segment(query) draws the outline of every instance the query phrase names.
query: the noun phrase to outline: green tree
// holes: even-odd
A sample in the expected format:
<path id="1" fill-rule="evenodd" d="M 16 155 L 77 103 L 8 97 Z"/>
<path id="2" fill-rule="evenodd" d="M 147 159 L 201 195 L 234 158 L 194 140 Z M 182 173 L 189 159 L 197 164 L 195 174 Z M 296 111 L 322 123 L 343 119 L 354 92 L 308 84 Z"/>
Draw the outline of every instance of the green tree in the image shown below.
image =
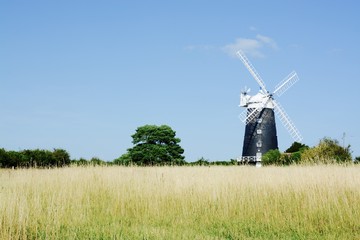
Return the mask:
<path id="1" fill-rule="evenodd" d="M 62 149 L 54 149 L 53 153 L 52 154 L 55 160 L 56 165 L 58 166 L 62 166 L 69 165 L 70 163 L 70 156 L 68 152 L 66 150 Z"/>
<path id="2" fill-rule="evenodd" d="M 0 167 L 7 167 L 7 153 L 5 149 L 1 148 L 0 149 Z"/>
<path id="3" fill-rule="evenodd" d="M 306 145 L 298 142 L 294 142 L 282 155 L 281 158 L 282 158 L 282 162 L 287 165 L 292 164 L 296 164 L 300 163 L 301 159 L 301 154 L 307 149 L 309 149 L 309 146 Z"/>
<path id="4" fill-rule="evenodd" d="M 25 150 L 20 153 L 25 156 L 27 160 L 26 159 L 27 163 L 28 166 L 37 167 L 52 166 L 56 166 L 56 160 L 51 151 L 47 150 L 36 149 L 34 150 Z"/>
<path id="5" fill-rule="evenodd" d="M 140 165 L 180 165 L 185 163 L 183 154 L 184 152 L 183 148 L 178 144 L 182 141 L 176 137 L 176 132 L 166 125 L 157 126 L 155 125 L 146 125 L 137 128 L 135 134 L 132 135 L 133 140 L 132 142 L 135 146 L 129 149 L 127 155 L 126 155 L 118 160 L 123 160 L 129 161 L 133 164 Z"/>
<path id="6" fill-rule="evenodd" d="M 7 151 L 4 149 L 0 149 L 0 161 L 1 167 L 9 168 L 11 167 L 15 167 L 17 166 L 16 162 L 17 163 L 18 156 L 17 152 L 11 151 Z"/>
<path id="7" fill-rule="evenodd" d="M 66 150 L 60 149 L 54 149 L 53 151 L 38 149 L 34 149 L 36 150 L 24 150 L 20 152 L 22 159 L 18 159 L 18 166 L 37 167 L 47 167 L 64 166 L 70 164 L 70 157 Z"/>
<path id="8" fill-rule="evenodd" d="M 307 145 L 297 142 L 295 142 L 284 152 L 287 153 L 293 153 L 301 151 L 302 149 L 309 148 Z"/>
<path id="9" fill-rule="evenodd" d="M 106 165 L 106 162 L 97 157 L 92 157 L 89 162 L 89 164 L 94 165 L 92 166 L 101 165 Z"/>

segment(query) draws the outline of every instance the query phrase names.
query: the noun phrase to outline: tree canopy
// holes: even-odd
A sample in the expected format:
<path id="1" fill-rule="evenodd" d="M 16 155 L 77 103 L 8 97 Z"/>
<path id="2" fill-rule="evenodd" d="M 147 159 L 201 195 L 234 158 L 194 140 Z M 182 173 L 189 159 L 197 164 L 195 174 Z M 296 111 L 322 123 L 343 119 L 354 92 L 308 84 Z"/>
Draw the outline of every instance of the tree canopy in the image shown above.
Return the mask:
<path id="1" fill-rule="evenodd" d="M 176 132 L 166 125 L 157 126 L 155 125 L 143 125 L 145 126 L 138 127 L 135 132 L 132 136 L 134 146 L 132 148 L 128 149 L 126 153 L 119 158 L 115 160 L 115 163 L 127 165 L 131 164 L 140 165 L 181 165 L 185 163 L 183 154 L 185 150 L 178 144 L 182 141 L 176 137 Z"/>
<path id="2" fill-rule="evenodd" d="M 286 153 L 293 153 L 298 152 L 303 149 L 310 148 L 306 145 L 295 141 L 285 152 Z"/>

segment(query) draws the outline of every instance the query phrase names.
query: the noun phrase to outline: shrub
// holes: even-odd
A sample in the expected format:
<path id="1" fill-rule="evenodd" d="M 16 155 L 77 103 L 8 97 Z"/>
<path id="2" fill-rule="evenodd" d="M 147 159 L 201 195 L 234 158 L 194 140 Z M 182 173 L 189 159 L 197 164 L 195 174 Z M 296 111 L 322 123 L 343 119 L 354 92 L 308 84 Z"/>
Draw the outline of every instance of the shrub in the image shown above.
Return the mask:
<path id="1" fill-rule="evenodd" d="M 126 153 L 122 155 L 118 158 L 113 161 L 114 164 L 117 165 L 129 166 L 133 164 L 132 163 L 131 158 L 129 153 Z"/>
<path id="2" fill-rule="evenodd" d="M 282 165 L 281 156 L 281 154 L 279 150 L 277 149 L 273 150 L 270 150 L 262 156 L 262 164 L 265 165 Z"/>
<path id="3" fill-rule="evenodd" d="M 312 148 L 306 149 L 301 155 L 301 163 L 305 163 L 316 164 L 320 163 L 323 164 L 338 163 L 342 163 L 351 162 L 352 158 L 351 159 L 350 146 L 349 144 L 346 148 L 339 145 L 338 141 L 333 139 L 327 138 L 323 138 L 317 146 Z"/>

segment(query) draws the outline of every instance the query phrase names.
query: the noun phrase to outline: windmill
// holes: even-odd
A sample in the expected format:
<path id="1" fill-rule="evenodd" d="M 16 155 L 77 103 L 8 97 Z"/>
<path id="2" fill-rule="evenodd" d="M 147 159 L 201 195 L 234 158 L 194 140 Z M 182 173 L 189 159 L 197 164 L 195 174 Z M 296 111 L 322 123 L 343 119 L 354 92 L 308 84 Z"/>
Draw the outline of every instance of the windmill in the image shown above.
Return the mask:
<path id="1" fill-rule="evenodd" d="M 245 125 L 246 123 L 242 156 L 237 160 L 242 163 L 256 163 L 257 166 L 261 166 L 261 158 L 263 154 L 272 149 L 278 149 L 278 144 L 275 120 L 275 112 L 291 136 L 295 141 L 299 142 L 303 141 L 301 135 L 281 105 L 275 100 L 274 95 L 280 96 L 299 80 L 297 74 L 293 71 L 277 85 L 272 93 L 269 92 L 260 76 L 242 51 L 238 51 L 237 55 L 243 63 L 260 87 L 260 91 L 256 95 L 252 96 L 249 95 L 250 89 L 246 88 L 241 92 L 239 106 L 247 108 L 239 115 L 241 120 Z"/>

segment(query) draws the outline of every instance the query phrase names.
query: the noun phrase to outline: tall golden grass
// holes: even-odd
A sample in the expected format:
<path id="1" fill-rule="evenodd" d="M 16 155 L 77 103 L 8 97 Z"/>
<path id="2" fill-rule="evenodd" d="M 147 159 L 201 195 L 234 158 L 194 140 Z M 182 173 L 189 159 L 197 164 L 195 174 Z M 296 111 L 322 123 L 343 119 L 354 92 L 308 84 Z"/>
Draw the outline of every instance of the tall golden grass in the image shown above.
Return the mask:
<path id="1" fill-rule="evenodd" d="M 53 169 L 34 169 L 0 170 L 0 239 L 7 239 L 320 239 L 360 239 L 360 166 L 303 166 L 255 168 L 247 166 L 217 167 L 76 167 Z"/>

